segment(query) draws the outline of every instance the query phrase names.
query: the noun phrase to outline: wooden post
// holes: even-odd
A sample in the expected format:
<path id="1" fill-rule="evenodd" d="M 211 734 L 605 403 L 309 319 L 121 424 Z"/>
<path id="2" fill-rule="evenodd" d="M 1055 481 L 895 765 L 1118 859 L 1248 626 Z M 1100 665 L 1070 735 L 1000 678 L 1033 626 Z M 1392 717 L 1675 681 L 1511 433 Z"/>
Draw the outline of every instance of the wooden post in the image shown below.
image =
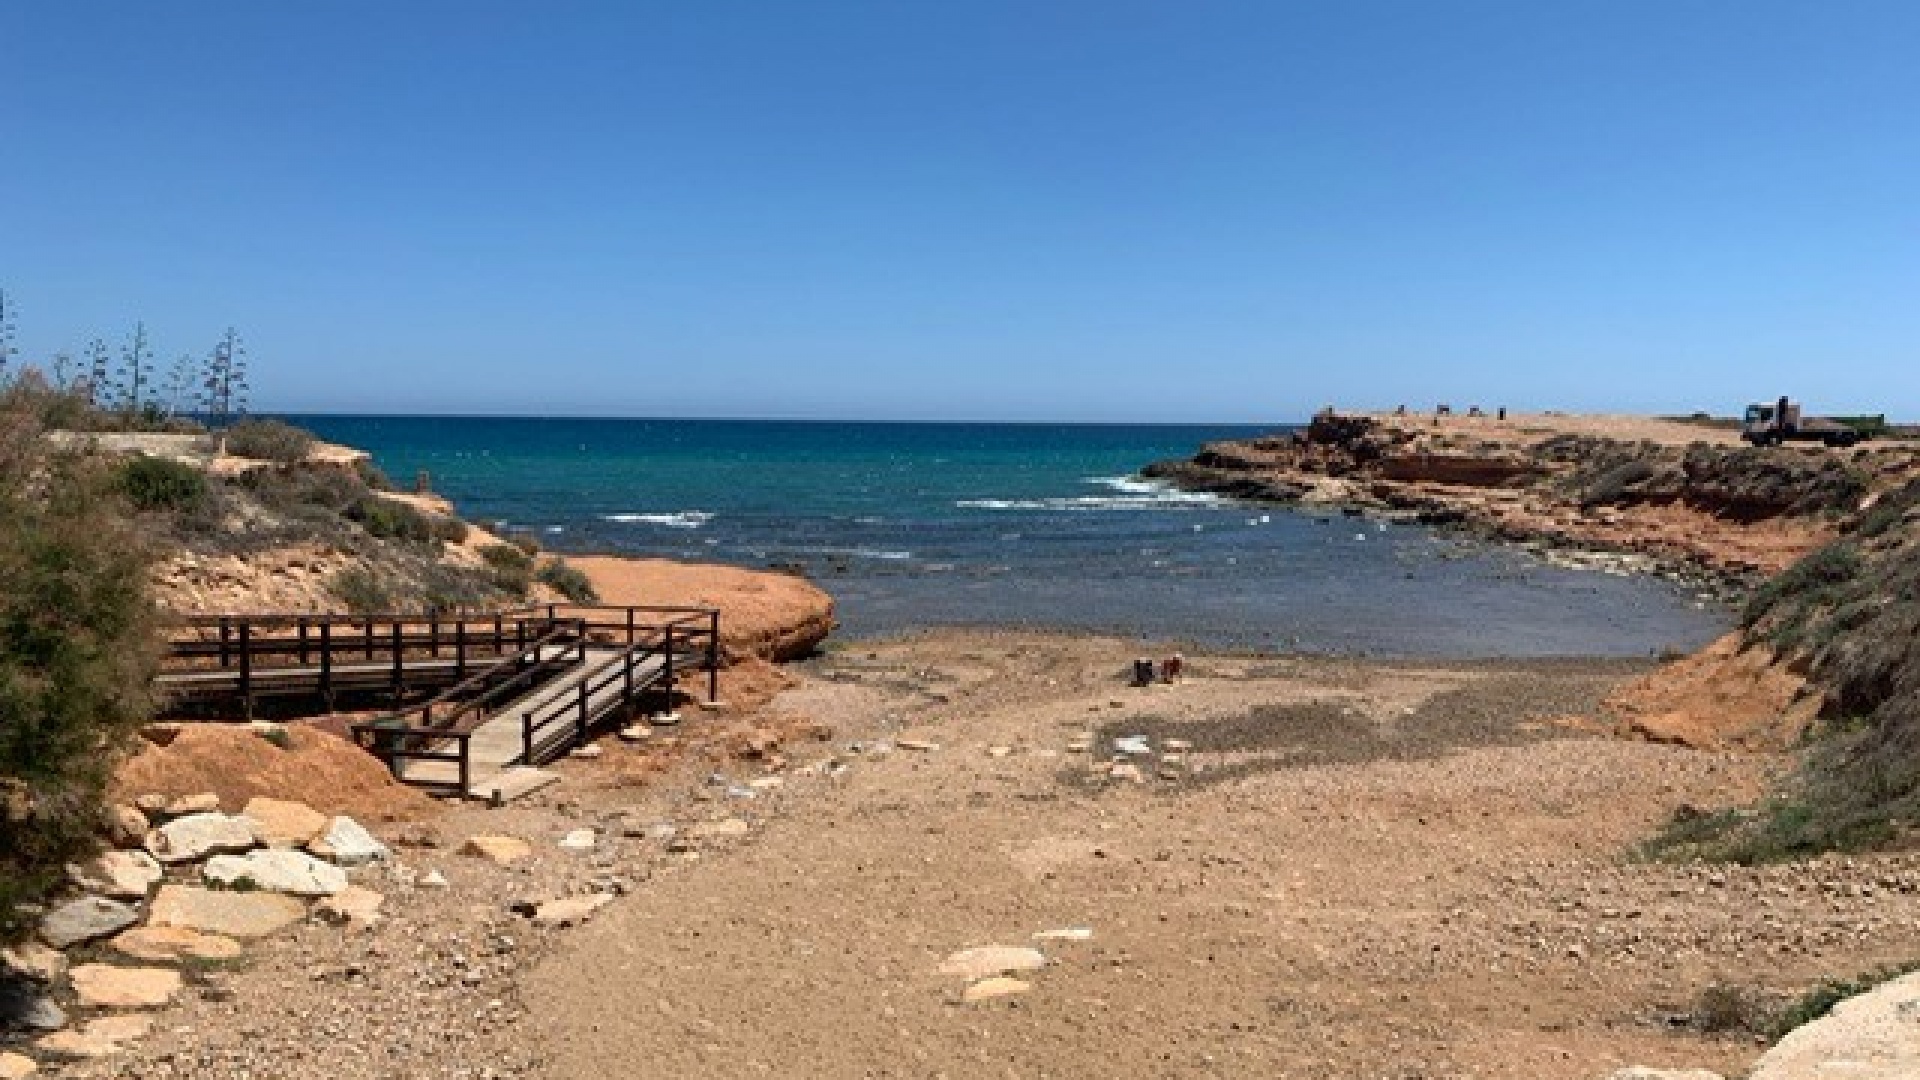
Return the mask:
<path id="1" fill-rule="evenodd" d="M 533 712 L 523 712 L 523 748 L 522 763 L 529 766 L 534 765 L 533 754 Z"/>
<path id="2" fill-rule="evenodd" d="M 320 623 L 320 691 L 329 710 L 333 709 L 334 703 L 331 687 L 332 648 L 331 643 L 331 619 L 326 619 Z"/>
<path id="3" fill-rule="evenodd" d="M 458 767 L 458 775 L 461 798 L 467 797 L 470 787 L 470 734 L 463 732 L 458 735 L 459 756 Z"/>
<path id="4" fill-rule="evenodd" d="M 252 668 L 251 645 L 251 622 L 242 620 L 239 627 L 240 665 L 240 691 L 246 715 L 250 718 L 252 713 L 251 692 L 251 672 Z"/>
<path id="5" fill-rule="evenodd" d="M 220 639 L 220 664 L 223 669 L 231 665 L 230 648 L 231 624 L 229 617 L 223 616 L 219 619 Z"/>
<path id="6" fill-rule="evenodd" d="M 392 688 L 396 703 L 403 688 L 404 679 L 403 654 L 404 650 L 403 625 L 396 619 L 392 625 Z"/>
<path id="7" fill-rule="evenodd" d="M 298 642 L 299 664 L 304 667 L 310 663 L 310 653 L 308 640 L 309 628 L 309 619 L 303 616 L 298 621 Z"/>
<path id="8" fill-rule="evenodd" d="M 665 627 L 663 650 L 664 664 L 664 682 L 667 708 L 670 713 L 674 706 L 674 626 L 670 620 Z"/>
<path id="9" fill-rule="evenodd" d="M 588 702 L 589 698 L 587 680 L 583 678 L 577 685 L 578 695 L 577 731 L 576 744 L 584 744 L 587 738 L 588 730 Z"/>
<path id="10" fill-rule="evenodd" d="M 464 620 L 455 624 L 456 672 L 456 680 L 464 681 L 467 667 L 467 650 L 466 627 Z"/>
<path id="11" fill-rule="evenodd" d="M 718 701 L 718 672 L 720 625 L 720 612 L 716 609 L 709 613 L 710 620 L 707 656 L 708 684 L 709 695 L 708 700 L 710 704 Z"/>

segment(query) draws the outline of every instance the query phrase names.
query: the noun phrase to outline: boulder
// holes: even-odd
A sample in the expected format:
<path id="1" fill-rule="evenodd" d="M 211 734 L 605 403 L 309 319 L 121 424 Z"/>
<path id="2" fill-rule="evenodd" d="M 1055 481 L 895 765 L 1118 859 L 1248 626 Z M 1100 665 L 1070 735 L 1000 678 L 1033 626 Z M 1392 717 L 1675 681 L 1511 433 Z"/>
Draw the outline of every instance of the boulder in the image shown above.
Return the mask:
<path id="1" fill-rule="evenodd" d="M 1036 970 L 1046 966 L 1046 957 L 1035 949 L 1023 947 L 1003 947 L 993 946 L 966 949 L 950 954 L 939 967 L 940 974 L 976 980 L 1016 971 Z"/>
<path id="2" fill-rule="evenodd" d="M 151 904 L 150 926 L 174 927 L 236 938 L 264 937 L 298 921 L 305 916 L 305 907 L 299 900 L 282 894 L 222 892 L 187 886 L 163 885 Z"/>
<path id="3" fill-rule="evenodd" d="M 42 919 L 40 936 L 50 946 L 61 949 L 116 933 L 137 922 L 139 918 L 138 911 L 126 904 L 96 896 L 86 896 L 56 908 Z"/>
<path id="4" fill-rule="evenodd" d="M 1920 1024 L 1913 1019 L 1920 1014 L 1920 972 L 1885 983 L 1864 994 L 1842 1001 L 1827 1015 L 1790 1032 L 1761 1057 L 1749 1075 L 1750 1080 L 1802 1080 L 1814 1077 L 1844 1077 L 1848 1080 L 1905 1080 L 1920 1075 Z"/>
<path id="5" fill-rule="evenodd" d="M 468 838 L 460 849 L 460 854 L 486 859 L 498 865 L 505 866 L 529 856 L 532 852 L 531 845 L 525 841 L 511 836 L 483 835 Z"/>
<path id="6" fill-rule="evenodd" d="M 37 1073 L 39 1066 L 31 1059 L 13 1052 L 0 1052 L 0 1080 L 22 1080 Z"/>
<path id="7" fill-rule="evenodd" d="M 355 820 L 344 815 L 332 819 L 323 834 L 308 845 L 308 851 L 343 867 L 356 867 L 391 858 L 390 850 Z"/>
<path id="8" fill-rule="evenodd" d="M 244 852 L 255 846 L 253 830 L 245 818 L 215 813 L 190 814 L 170 821 L 149 833 L 146 848 L 162 863 L 173 864 L 201 859 L 214 854 Z"/>
<path id="9" fill-rule="evenodd" d="M 180 797 L 167 801 L 161 811 L 163 817 L 176 817 L 219 812 L 220 802 L 217 794 L 210 792 L 204 792 Z"/>
<path id="10" fill-rule="evenodd" d="M 133 1009 L 156 1008 L 167 1004 L 180 992 L 182 981 L 179 973 L 168 969 L 124 967 L 95 963 L 76 966 L 71 973 L 71 982 L 79 1000 L 90 1007 L 109 1009 Z"/>
<path id="11" fill-rule="evenodd" d="M 330 824 L 327 817 L 303 803 L 256 796 L 246 804 L 241 815 L 249 824 L 258 842 L 270 848 L 303 848 L 322 834 Z"/>
<path id="12" fill-rule="evenodd" d="M 155 859 L 144 851 L 117 850 L 107 852 L 88 863 L 76 868 L 72 876 L 82 888 L 114 899 L 137 901 L 144 900 L 163 875 L 163 869 Z"/>
<path id="13" fill-rule="evenodd" d="M 220 855 L 208 860 L 202 871 L 206 881 L 240 888 L 246 883 L 263 891 L 301 896 L 327 896 L 340 892 L 348 886 L 346 872 L 340 868 L 302 852 L 283 849 L 260 849 L 243 856 Z"/>
<path id="14" fill-rule="evenodd" d="M 145 926 L 130 929 L 111 940 L 110 945 L 116 952 L 138 959 L 152 961 L 176 961 L 184 959 L 207 960 L 227 960 L 239 958 L 242 946 L 234 939 L 178 927 L 160 926 Z"/>

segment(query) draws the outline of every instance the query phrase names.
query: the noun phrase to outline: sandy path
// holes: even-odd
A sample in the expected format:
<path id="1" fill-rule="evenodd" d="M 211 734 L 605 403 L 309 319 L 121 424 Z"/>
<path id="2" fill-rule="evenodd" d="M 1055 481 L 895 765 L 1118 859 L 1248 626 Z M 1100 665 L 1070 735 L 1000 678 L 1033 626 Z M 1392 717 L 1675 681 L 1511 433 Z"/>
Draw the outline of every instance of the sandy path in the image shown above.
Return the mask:
<path id="1" fill-rule="evenodd" d="M 1750 1036 L 1704 1036 L 1675 1025 L 1714 981 L 1791 990 L 1824 974 L 1862 970 L 1920 947 L 1910 893 L 1863 906 L 1837 902 L 1803 871 L 1715 873 L 1623 864 L 1620 852 L 1683 801 L 1719 802 L 1753 791 L 1772 761 L 1588 738 L 1549 718 L 1599 694 L 1624 668 L 1580 663 L 1450 669 L 1220 660 L 1199 664 L 1204 676 L 1176 689 L 1119 689 L 1120 644 L 975 636 L 884 647 L 829 663 L 822 680 L 784 701 L 870 739 L 894 717 L 940 749 L 854 756 L 838 780 L 795 776 L 792 795 L 740 850 L 659 870 L 648 888 L 570 938 L 526 983 L 529 1022 L 548 1034 L 549 1077 L 664 1076 L 1190 1076 L 1595 1077 L 1624 1062 L 1739 1068 L 1758 1052 Z M 946 953 L 974 945 L 1030 945 L 1035 932 L 1091 926 L 1091 941 L 1041 943 L 1051 962 L 1011 1004 L 959 1005 L 965 982 L 937 972 Z M 1169 780 L 1140 785 L 1093 778 L 1087 756 L 1062 752 L 1077 734 L 1185 734 L 1197 747 Z"/>

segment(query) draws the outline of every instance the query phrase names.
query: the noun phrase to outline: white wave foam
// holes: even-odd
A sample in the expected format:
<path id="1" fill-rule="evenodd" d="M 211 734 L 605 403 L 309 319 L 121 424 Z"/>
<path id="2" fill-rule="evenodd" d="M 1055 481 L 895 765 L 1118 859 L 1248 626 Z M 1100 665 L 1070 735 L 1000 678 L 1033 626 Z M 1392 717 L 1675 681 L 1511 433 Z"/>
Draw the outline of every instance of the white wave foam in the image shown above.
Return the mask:
<path id="1" fill-rule="evenodd" d="M 1222 500 L 1214 494 L 1181 491 L 1158 482 L 1135 476 L 1085 477 L 1085 483 L 1106 487 L 1114 491 L 1113 495 L 1009 499 L 973 499 L 957 501 L 954 505 L 961 509 L 1079 511 L 1151 509 L 1183 505 L 1198 506 L 1219 504 Z"/>
<path id="2" fill-rule="evenodd" d="M 651 524 L 680 529 L 698 529 L 711 520 L 714 514 L 696 511 L 684 511 L 676 513 L 627 513 L 603 515 L 605 521 L 623 524 Z"/>

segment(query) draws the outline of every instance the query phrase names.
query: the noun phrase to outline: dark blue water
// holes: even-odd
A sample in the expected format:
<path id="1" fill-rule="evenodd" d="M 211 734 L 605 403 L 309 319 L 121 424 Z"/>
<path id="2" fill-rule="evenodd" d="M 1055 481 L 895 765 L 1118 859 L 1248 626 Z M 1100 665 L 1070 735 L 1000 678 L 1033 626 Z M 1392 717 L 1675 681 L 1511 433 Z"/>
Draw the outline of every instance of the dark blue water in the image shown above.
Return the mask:
<path id="1" fill-rule="evenodd" d="M 296 419 L 331 440 L 365 448 L 403 486 L 420 470 L 471 519 L 533 531 L 551 550 L 661 555 L 754 566 L 798 565 L 835 595 L 849 636 L 945 625 L 1012 625 L 1094 629 L 1220 645 L 1402 654 L 1471 655 L 1639 654 L 1702 643 L 1722 629 L 1726 615 L 1669 583 L 1546 567 L 1517 552 L 1469 546 L 1421 528 L 1233 503 L 1166 490 L 1132 475 L 1150 460 L 1189 455 L 1205 440 L 1252 435 L 1257 429 L 1235 427 L 868 424 L 756 421 L 308 416 Z"/>

